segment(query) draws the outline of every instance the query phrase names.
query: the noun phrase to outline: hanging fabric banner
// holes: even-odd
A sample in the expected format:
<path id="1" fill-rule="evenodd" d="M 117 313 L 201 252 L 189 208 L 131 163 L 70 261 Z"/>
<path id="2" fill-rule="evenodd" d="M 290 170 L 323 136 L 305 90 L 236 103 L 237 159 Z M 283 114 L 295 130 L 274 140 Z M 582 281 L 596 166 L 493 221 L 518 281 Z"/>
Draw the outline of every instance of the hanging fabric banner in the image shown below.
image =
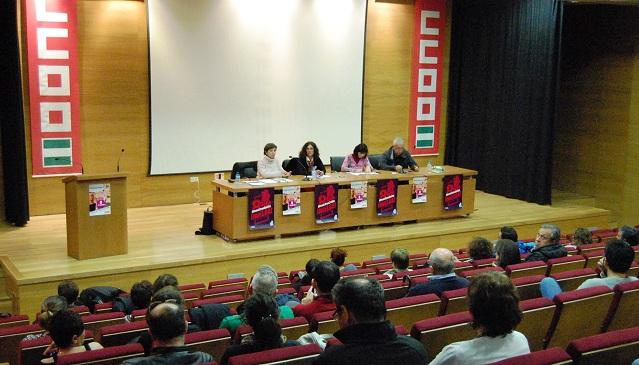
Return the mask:
<path id="1" fill-rule="evenodd" d="M 415 0 L 414 32 L 413 36 L 412 59 L 411 93 L 409 123 L 409 151 L 414 155 L 439 155 L 439 142 L 441 119 L 442 87 L 444 52 L 446 24 L 446 0 Z"/>
<path id="2" fill-rule="evenodd" d="M 397 215 L 397 195 L 398 185 L 396 179 L 390 179 L 388 180 L 378 180 L 376 184 L 377 192 L 377 216 L 393 216 Z"/>
<path id="3" fill-rule="evenodd" d="M 282 188 L 282 212 L 284 216 L 289 215 L 297 215 L 301 214 L 301 186 L 287 186 Z"/>
<path id="4" fill-rule="evenodd" d="M 270 188 L 265 188 L 261 189 L 250 189 L 248 192 L 248 199 L 249 229 L 252 230 L 265 229 L 274 227 L 274 189 Z"/>
<path id="5" fill-rule="evenodd" d="M 422 203 L 426 203 L 428 199 L 427 198 L 427 184 L 428 178 L 424 176 L 418 176 L 413 179 L 412 188 L 412 192 L 411 196 L 413 204 Z"/>
<path id="6" fill-rule="evenodd" d="M 367 188 L 368 186 L 366 181 L 355 181 L 351 183 L 351 209 L 361 209 L 367 207 Z"/>
<path id="7" fill-rule="evenodd" d="M 462 201 L 463 175 L 458 175 L 444 176 L 443 181 L 443 190 L 444 194 L 443 198 L 444 210 L 452 210 L 461 209 L 463 206 Z"/>
<path id="8" fill-rule="evenodd" d="M 77 9 L 75 0 L 24 0 L 25 8 L 30 109 L 32 172 L 32 176 L 42 176 L 80 174 L 82 170 L 80 131 L 80 104 L 77 44 Z"/>
<path id="9" fill-rule="evenodd" d="M 338 194 L 339 188 L 338 184 L 329 184 L 325 185 L 316 185 L 315 189 L 316 223 L 320 224 L 336 222 L 338 219 Z"/>

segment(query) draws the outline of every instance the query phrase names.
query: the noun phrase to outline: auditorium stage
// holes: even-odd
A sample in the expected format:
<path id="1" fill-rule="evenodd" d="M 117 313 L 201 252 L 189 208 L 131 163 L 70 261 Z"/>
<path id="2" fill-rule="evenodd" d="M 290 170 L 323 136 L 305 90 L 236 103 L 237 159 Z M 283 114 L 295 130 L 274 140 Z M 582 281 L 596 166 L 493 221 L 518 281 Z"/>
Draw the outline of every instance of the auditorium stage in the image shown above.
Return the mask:
<path id="1" fill-rule="evenodd" d="M 4 224 L 0 226 L 0 262 L 6 282 L 6 294 L 1 292 L 4 286 L 0 286 L 0 297 L 5 296 L 5 301 L 15 297 L 13 311 L 33 315 L 44 297 L 55 294 L 58 281 L 68 278 L 74 279 L 81 288 L 96 285 L 113 285 L 128 291 L 133 282 L 144 279 L 152 281 L 159 273 L 172 272 L 185 284 L 225 278 L 228 273 L 243 273 L 250 278 L 258 265 L 268 263 L 281 272 L 302 268 L 309 257 L 326 258 L 332 247 L 346 247 L 349 253 L 348 261 L 364 261 L 374 255 L 388 255 L 393 247 L 405 247 L 411 252 L 425 252 L 437 247 L 463 248 L 471 238 L 479 235 L 495 240 L 499 227 L 510 224 L 518 229 L 521 238 L 534 237 L 540 223 L 555 223 L 568 232 L 579 226 L 609 227 L 609 211 L 590 207 L 562 207 L 542 206 L 477 191 L 474 212 L 468 217 L 410 224 L 401 224 L 331 231 L 237 243 L 229 243 L 215 236 L 198 236 L 193 233 L 201 225 L 204 206 L 195 204 L 128 209 L 129 252 L 125 255 L 79 261 L 67 256 L 65 215 L 33 216 L 26 227 L 18 228 Z"/>

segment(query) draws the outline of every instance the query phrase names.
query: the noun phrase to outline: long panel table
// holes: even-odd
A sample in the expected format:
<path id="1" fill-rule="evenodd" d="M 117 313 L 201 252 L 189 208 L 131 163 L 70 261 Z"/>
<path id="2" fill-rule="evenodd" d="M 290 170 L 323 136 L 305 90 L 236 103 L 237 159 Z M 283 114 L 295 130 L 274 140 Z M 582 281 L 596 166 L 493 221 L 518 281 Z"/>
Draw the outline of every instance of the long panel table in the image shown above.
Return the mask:
<path id="1" fill-rule="evenodd" d="M 407 221 L 440 219 L 468 215 L 474 211 L 475 190 L 477 171 L 450 166 L 444 166 L 444 173 L 422 172 L 400 174 L 381 170 L 377 175 L 354 175 L 347 173 L 329 173 L 330 177 L 321 179 L 306 181 L 300 176 L 290 177 L 295 181 L 252 186 L 247 184 L 245 179 L 239 182 L 217 179 L 212 181 L 213 191 L 212 201 L 213 209 L 213 227 L 219 235 L 225 239 L 233 241 L 256 239 L 288 234 L 296 234 L 338 228 L 364 226 Z M 273 187 L 275 194 L 274 203 L 274 227 L 266 229 L 250 230 L 248 222 L 248 190 Z M 339 184 L 338 203 L 338 222 L 317 224 L 315 218 L 314 186 L 320 184 L 335 184 Z M 378 217 L 376 207 L 376 181 L 387 179 L 398 179 L 397 215 L 389 217 Z M 443 210 L 443 177 L 447 175 L 459 175 L 463 175 L 463 208 L 455 210 Z M 282 188 L 288 186 L 301 186 L 301 214 L 284 216 L 282 212 Z M 366 181 L 368 185 L 368 207 L 359 209 L 352 209 L 350 204 L 351 194 L 350 186 L 353 181 Z M 411 199 L 413 177 L 427 176 L 427 202 L 414 204 Z"/>

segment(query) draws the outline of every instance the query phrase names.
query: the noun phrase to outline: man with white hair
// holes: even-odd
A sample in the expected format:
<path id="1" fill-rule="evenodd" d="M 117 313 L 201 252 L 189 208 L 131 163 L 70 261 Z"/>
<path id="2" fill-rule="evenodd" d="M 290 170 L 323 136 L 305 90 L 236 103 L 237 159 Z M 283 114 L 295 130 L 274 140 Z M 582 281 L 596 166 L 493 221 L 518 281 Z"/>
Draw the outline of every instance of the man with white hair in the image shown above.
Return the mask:
<path id="1" fill-rule="evenodd" d="M 397 136 L 393 141 L 392 145 L 383 155 L 380 164 L 380 168 L 383 170 L 387 170 L 400 172 L 411 171 L 419 171 L 419 167 L 408 151 L 404 147 L 404 140 Z"/>
<path id="2" fill-rule="evenodd" d="M 467 279 L 457 276 L 454 270 L 454 266 L 455 258 L 453 254 L 450 250 L 443 248 L 436 248 L 431 254 L 429 258 L 429 263 L 433 270 L 433 274 L 426 283 L 416 285 L 409 290 L 407 297 L 434 293 L 439 296 L 445 291 L 458 289 L 468 287 L 470 282 Z"/>

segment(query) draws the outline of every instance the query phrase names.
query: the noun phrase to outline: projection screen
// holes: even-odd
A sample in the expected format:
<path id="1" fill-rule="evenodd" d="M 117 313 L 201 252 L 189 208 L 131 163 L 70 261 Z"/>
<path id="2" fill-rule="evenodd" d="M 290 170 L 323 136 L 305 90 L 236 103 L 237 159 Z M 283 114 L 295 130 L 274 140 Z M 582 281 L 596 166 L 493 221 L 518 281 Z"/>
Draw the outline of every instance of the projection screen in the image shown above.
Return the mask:
<path id="1" fill-rule="evenodd" d="M 277 144 L 279 161 L 297 154 L 305 140 L 317 142 L 323 162 L 328 165 L 330 155 L 347 155 L 361 141 L 363 77 L 366 11 L 366 0 L 148 0 L 150 76 L 151 175 L 230 170 L 234 162 L 257 160 L 263 157 L 263 146 L 270 141 Z"/>

